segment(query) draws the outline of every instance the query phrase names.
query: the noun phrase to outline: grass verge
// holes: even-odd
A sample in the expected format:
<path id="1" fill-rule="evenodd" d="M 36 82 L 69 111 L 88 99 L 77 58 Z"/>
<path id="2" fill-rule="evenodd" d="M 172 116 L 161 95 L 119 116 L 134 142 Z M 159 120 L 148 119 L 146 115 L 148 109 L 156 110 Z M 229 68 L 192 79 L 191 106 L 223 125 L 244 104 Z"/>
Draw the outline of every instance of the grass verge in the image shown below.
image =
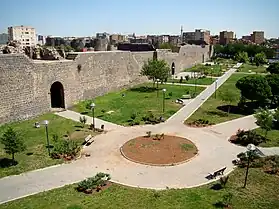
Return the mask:
<path id="1" fill-rule="evenodd" d="M 279 208 L 279 195 L 278 190 L 279 178 L 265 173 L 259 169 L 252 168 L 249 170 L 248 183 L 246 189 L 242 189 L 245 173 L 245 169 L 237 168 L 230 176 L 229 180 L 225 188 L 220 190 L 211 190 L 212 184 L 196 188 L 186 189 L 170 189 L 162 191 L 158 191 L 143 189 L 131 188 L 114 184 L 110 187 L 102 192 L 91 195 L 87 195 L 83 193 L 79 193 L 75 191 L 75 185 L 65 186 L 65 187 L 49 191 L 0 205 L 0 209 L 29 209 L 33 208 L 40 209 L 46 209 L 50 207 L 57 209 L 91 209 L 95 208 L 118 209 L 128 209 L 132 208 L 136 209 L 149 208 L 172 209 L 174 208 L 201 209 L 212 209 L 216 208 L 215 204 L 222 199 L 223 194 L 232 193 L 232 207 L 238 209 L 272 209 Z"/>
<path id="2" fill-rule="evenodd" d="M 261 66 L 257 67 L 256 65 L 248 64 L 242 64 L 242 66 L 236 71 L 239 72 L 243 72 L 250 73 L 248 72 L 261 73 L 267 73 L 266 68 L 267 67 Z"/>

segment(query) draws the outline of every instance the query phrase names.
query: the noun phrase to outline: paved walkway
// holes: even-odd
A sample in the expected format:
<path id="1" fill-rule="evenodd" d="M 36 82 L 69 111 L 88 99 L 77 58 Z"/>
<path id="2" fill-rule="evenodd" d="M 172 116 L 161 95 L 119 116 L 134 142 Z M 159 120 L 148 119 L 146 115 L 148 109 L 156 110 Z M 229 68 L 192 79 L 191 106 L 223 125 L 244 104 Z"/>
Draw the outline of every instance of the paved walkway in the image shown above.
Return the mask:
<path id="1" fill-rule="evenodd" d="M 194 99 L 192 101 L 182 108 L 172 116 L 165 122 L 170 123 L 182 123 L 188 118 L 205 102 L 215 91 L 217 89 L 237 70 L 236 68 L 237 68 L 241 66 L 241 63 L 240 63 L 236 65 L 235 68 L 232 68 L 225 73 L 220 77 L 214 83 L 210 85 Z"/>
<path id="2" fill-rule="evenodd" d="M 234 132 L 240 122 L 225 123 L 206 129 L 191 128 L 184 125 L 183 121 L 193 113 L 214 91 L 214 85 L 211 85 L 199 96 L 194 99 L 173 117 L 164 123 L 152 126 L 152 125 L 129 127 L 123 127 L 100 120 L 96 120 L 96 126 L 103 124 L 110 131 L 105 134 L 96 135 L 94 142 L 82 151 L 90 154 L 90 157 L 84 157 L 71 163 L 50 167 L 0 179 L 0 204 L 9 201 L 33 194 L 81 181 L 85 178 L 93 176 L 97 172 L 106 172 L 111 174 L 114 182 L 136 187 L 157 189 L 174 188 L 187 188 L 209 183 L 205 177 L 210 173 L 225 166 L 227 167 L 225 174 L 229 173 L 234 168 L 231 162 L 235 158 L 237 154 L 245 150 L 245 147 L 236 146 L 228 142 L 227 135 Z M 143 165 L 131 162 L 122 157 L 119 151 L 120 147 L 127 141 L 141 135 L 145 135 L 148 130 L 154 133 L 163 133 L 171 135 L 175 135 L 191 139 L 196 145 L 198 149 L 198 155 L 189 162 L 175 166 L 161 167 Z M 61 116 L 79 121 L 80 114 L 70 111 L 56 113 Z M 236 69 L 232 69 L 218 80 L 218 85 L 221 85 Z M 265 149 L 264 152 L 269 153 L 278 152 L 274 149 Z M 250 122 L 254 120 L 248 117 L 250 119 L 241 119 L 242 123 Z M 224 133 L 219 129 L 227 129 Z M 88 124 L 92 118 L 88 117 Z M 221 135 L 216 133 L 221 132 Z"/>
<path id="3" fill-rule="evenodd" d="M 66 110 L 66 111 L 59 112 L 55 113 L 55 114 L 65 118 L 70 119 L 75 121 L 80 122 L 80 117 L 81 117 L 85 116 L 87 120 L 86 123 L 87 124 L 89 125 L 93 123 L 93 118 L 89 116 L 80 114 L 80 113 L 75 112 L 70 110 Z M 122 126 L 109 122 L 96 118 L 95 119 L 95 127 L 97 128 L 101 128 L 101 125 L 104 125 L 104 129 L 109 131 L 112 130 L 116 129 Z"/>

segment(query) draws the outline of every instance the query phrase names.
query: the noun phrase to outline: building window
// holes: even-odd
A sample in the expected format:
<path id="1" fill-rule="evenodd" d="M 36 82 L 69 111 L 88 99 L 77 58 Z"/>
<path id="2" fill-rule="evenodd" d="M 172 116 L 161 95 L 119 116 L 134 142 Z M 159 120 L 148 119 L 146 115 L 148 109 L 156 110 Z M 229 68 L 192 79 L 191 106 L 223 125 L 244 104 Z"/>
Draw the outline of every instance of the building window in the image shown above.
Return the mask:
<path id="1" fill-rule="evenodd" d="M 29 41 L 29 39 L 26 39 L 26 41 Z"/>
<path id="2" fill-rule="evenodd" d="M 25 34 L 29 34 L 29 32 L 25 32 Z"/>

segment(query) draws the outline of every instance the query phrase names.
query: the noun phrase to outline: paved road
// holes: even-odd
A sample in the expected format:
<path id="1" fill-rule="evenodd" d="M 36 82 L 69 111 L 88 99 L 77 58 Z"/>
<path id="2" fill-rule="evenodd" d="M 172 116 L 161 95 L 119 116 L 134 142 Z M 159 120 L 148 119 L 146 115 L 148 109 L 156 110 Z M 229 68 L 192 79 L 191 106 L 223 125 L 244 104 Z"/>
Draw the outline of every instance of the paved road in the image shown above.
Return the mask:
<path id="1" fill-rule="evenodd" d="M 238 64 L 229 70 L 218 79 L 212 84 L 209 86 L 202 92 L 193 100 L 181 109 L 167 120 L 166 123 L 170 124 L 171 123 L 182 123 L 188 118 L 205 102 L 215 91 L 217 89 L 238 69 L 241 65 L 241 63 L 238 63 Z"/>

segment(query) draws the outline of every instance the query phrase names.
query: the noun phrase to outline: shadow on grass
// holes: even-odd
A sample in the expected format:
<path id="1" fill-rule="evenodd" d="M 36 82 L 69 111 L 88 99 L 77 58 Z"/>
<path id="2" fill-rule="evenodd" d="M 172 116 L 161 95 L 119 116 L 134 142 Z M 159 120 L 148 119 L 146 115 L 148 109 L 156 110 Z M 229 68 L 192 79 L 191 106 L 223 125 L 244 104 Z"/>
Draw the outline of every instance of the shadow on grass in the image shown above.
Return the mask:
<path id="1" fill-rule="evenodd" d="M 83 126 L 81 125 L 76 125 L 73 127 L 78 128 L 83 128 Z"/>
<path id="2" fill-rule="evenodd" d="M 84 111 L 84 112 L 79 113 L 83 115 L 84 115 L 88 114 L 88 111 Z"/>
<path id="3" fill-rule="evenodd" d="M 224 105 L 222 106 L 218 106 L 217 109 L 224 112 L 225 113 L 227 113 L 229 109 L 230 110 L 229 112 L 233 114 L 251 115 L 251 114 L 255 113 L 255 110 L 251 107 L 241 108 L 237 106 L 231 105 Z"/>
<path id="4" fill-rule="evenodd" d="M 130 91 L 139 92 L 144 93 L 148 93 L 153 92 L 157 90 L 155 87 L 142 86 L 140 87 L 135 87 L 130 89 Z"/>
<path id="5" fill-rule="evenodd" d="M 19 163 L 17 161 L 7 158 L 1 158 L 0 161 L 0 168 L 5 168 L 13 166 L 15 166 Z"/>
<path id="6" fill-rule="evenodd" d="M 217 183 L 213 185 L 210 187 L 210 189 L 215 190 L 217 191 L 222 189 L 222 185 L 219 183 Z"/>
<path id="7" fill-rule="evenodd" d="M 66 208 L 67 209 L 82 209 L 82 207 L 78 205 L 71 205 Z"/>
<path id="8" fill-rule="evenodd" d="M 216 208 L 226 208 L 227 207 L 223 202 L 219 201 L 215 203 L 212 205 Z"/>

